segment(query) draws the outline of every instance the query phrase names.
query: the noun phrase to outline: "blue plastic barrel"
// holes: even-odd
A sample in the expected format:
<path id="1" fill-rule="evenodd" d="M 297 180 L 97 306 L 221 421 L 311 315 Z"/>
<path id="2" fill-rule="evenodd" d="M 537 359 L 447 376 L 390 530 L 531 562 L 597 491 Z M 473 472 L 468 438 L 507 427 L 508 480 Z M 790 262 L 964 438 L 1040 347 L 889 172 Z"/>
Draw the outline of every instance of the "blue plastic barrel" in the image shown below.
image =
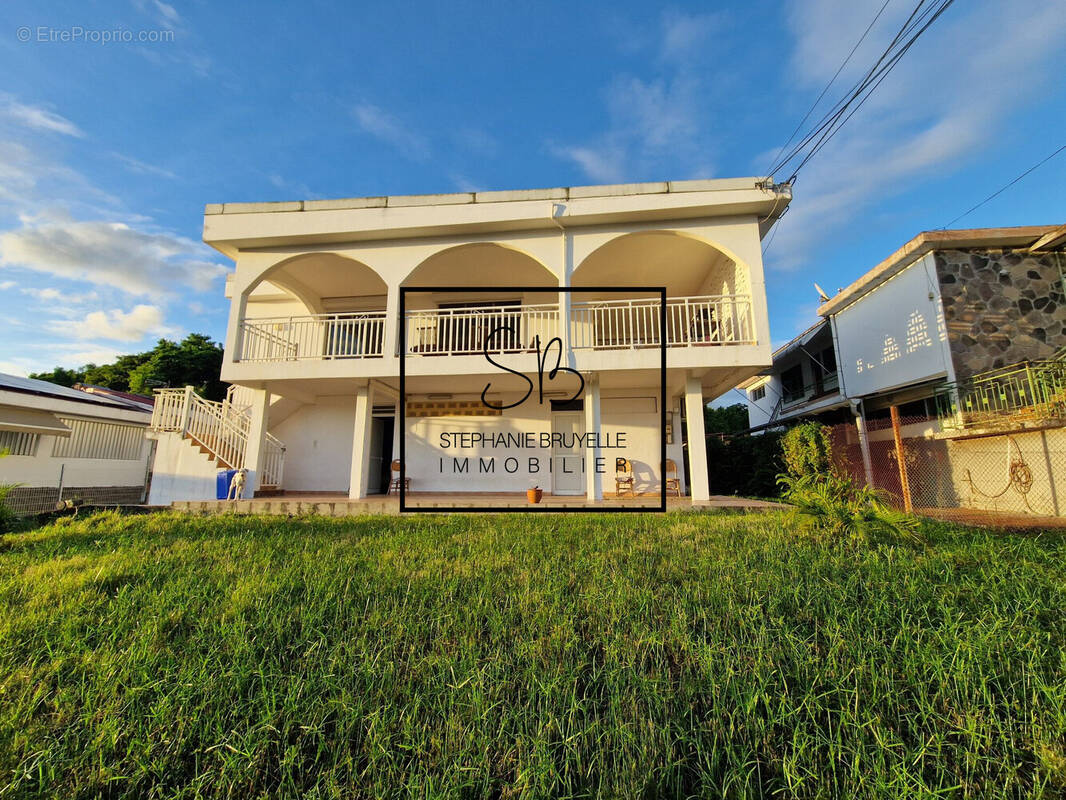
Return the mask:
<path id="1" fill-rule="evenodd" d="M 233 477 L 237 471 L 232 469 L 224 469 L 217 472 L 216 485 L 216 495 L 218 500 L 224 500 L 228 498 L 229 490 Z"/>

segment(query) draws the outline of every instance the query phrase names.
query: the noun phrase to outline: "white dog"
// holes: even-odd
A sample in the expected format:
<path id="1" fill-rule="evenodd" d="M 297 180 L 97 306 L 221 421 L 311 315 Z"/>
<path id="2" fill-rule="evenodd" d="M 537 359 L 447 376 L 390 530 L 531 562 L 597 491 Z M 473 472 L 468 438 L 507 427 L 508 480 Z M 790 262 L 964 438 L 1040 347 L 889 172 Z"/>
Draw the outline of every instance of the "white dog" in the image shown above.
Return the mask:
<path id="1" fill-rule="evenodd" d="M 242 498 L 245 486 L 247 469 L 239 469 L 234 474 L 231 481 L 227 498 L 229 500 L 238 500 Z"/>

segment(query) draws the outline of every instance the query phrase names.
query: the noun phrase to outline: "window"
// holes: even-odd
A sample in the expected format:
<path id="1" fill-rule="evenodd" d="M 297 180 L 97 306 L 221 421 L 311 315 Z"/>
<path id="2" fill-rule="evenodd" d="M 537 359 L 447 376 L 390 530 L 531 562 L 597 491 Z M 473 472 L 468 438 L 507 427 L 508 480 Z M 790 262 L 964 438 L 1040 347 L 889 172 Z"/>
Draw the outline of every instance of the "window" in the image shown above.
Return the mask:
<path id="1" fill-rule="evenodd" d="M 752 402 L 758 402 L 765 398 L 766 394 L 765 385 L 752 389 L 749 394 L 749 395 Z"/>
<path id="2" fill-rule="evenodd" d="M 0 452 L 6 452 L 12 456 L 35 456 L 40 436 L 36 434 L 11 431 L 0 431 Z"/>
<path id="3" fill-rule="evenodd" d="M 787 403 L 802 399 L 805 395 L 802 366 L 800 363 L 782 372 L 781 376 L 783 401 Z"/>
<path id="4" fill-rule="evenodd" d="M 118 460 L 138 460 L 141 456 L 144 439 L 144 431 L 143 427 L 78 419 L 64 418 L 61 420 L 72 430 L 72 435 L 65 439 L 57 439 L 53 454 L 57 458 L 84 458 Z"/>
<path id="5" fill-rule="evenodd" d="M 831 346 L 823 350 L 819 357 L 824 374 L 828 375 L 836 373 L 837 369 L 835 357 L 835 351 Z"/>

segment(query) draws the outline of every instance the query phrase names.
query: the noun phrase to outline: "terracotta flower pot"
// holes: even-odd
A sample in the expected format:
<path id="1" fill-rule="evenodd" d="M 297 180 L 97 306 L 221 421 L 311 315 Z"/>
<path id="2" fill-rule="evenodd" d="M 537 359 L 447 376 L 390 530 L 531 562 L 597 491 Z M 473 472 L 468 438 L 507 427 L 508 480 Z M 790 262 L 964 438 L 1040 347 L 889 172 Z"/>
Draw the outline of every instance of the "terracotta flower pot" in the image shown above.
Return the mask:
<path id="1" fill-rule="evenodd" d="M 531 503 L 540 503 L 543 495 L 543 490 L 539 488 L 532 488 L 527 490 L 527 500 Z"/>

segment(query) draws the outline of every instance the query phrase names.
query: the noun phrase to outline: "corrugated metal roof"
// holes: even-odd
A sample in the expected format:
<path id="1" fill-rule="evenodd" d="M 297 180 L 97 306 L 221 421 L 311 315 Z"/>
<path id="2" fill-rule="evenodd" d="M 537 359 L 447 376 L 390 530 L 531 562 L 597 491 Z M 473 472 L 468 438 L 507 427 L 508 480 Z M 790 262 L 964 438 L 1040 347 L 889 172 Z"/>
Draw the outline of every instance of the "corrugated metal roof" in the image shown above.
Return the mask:
<path id="1" fill-rule="evenodd" d="M 0 390 L 7 390 L 87 403 L 126 410 L 136 410 L 131 404 L 127 404 L 111 399 L 93 395 L 76 389 L 65 387 L 45 381 L 8 374 L 0 373 Z"/>

